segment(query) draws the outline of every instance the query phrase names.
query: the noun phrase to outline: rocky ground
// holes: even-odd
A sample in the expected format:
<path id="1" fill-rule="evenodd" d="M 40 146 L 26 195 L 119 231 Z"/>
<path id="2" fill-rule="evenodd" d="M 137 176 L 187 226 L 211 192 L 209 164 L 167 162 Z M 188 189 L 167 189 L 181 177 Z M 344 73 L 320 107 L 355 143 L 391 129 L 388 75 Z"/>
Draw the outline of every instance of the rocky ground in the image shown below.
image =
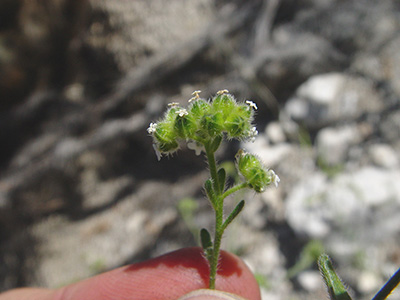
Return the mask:
<path id="1" fill-rule="evenodd" d="M 327 299 L 326 293 L 315 263 L 316 256 L 324 250 L 331 255 L 339 272 L 357 299 L 369 299 L 400 265 L 400 7 L 397 1 L 286 0 L 250 1 L 198 0 L 142 1 L 2 1 L 0 7 L 0 291 L 20 286 L 58 287 L 125 264 L 139 261 L 183 247 L 196 245 L 198 228 L 212 228 L 212 214 L 203 194 L 202 185 L 207 176 L 204 159 L 184 148 L 172 157 L 157 161 L 146 128 L 161 115 L 169 102 L 186 103 L 194 90 L 202 90 L 201 96 L 208 98 L 226 88 L 239 99 L 251 99 L 259 105 L 256 121 L 259 134 L 254 143 L 231 143 L 223 147 L 218 159 L 229 167 L 239 146 L 257 154 L 281 177 L 281 184 L 260 195 L 248 193 L 237 196 L 246 199 L 246 207 L 241 217 L 230 227 L 224 240 L 224 248 L 241 256 L 253 270 L 259 280 L 264 299 Z M 231 198 L 227 210 L 239 199 Z M 392 299 L 400 296 L 397 290 Z"/>

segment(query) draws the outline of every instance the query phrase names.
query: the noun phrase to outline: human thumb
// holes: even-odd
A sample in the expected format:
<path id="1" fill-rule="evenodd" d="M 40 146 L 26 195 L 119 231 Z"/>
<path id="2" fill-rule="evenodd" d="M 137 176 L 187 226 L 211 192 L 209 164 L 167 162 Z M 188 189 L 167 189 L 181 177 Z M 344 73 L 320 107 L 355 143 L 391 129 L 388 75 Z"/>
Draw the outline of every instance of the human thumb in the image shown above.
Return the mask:
<path id="1" fill-rule="evenodd" d="M 179 298 L 178 300 L 247 300 L 239 296 L 229 293 L 223 291 L 206 289 L 200 289 L 191 292 Z"/>

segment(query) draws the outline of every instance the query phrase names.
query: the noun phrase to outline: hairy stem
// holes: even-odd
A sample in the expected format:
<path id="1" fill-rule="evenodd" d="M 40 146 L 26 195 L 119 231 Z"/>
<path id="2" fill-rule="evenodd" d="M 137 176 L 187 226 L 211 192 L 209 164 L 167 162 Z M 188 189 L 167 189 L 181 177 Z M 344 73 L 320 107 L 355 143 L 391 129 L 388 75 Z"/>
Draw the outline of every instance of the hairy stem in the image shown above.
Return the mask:
<path id="1" fill-rule="evenodd" d="M 215 232 L 214 239 L 212 256 L 210 262 L 209 260 L 210 266 L 210 271 L 209 288 L 211 289 L 215 289 L 215 284 L 218 265 L 220 248 L 223 233 L 222 224 L 223 214 L 222 209 L 220 210 L 216 210 L 215 213 L 216 222 L 215 227 Z"/>
<path id="2" fill-rule="evenodd" d="M 215 218 L 215 229 L 213 247 L 212 255 L 210 256 L 209 261 L 210 272 L 209 287 L 211 289 L 215 289 L 216 274 L 217 272 L 219 256 L 221 242 L 224 229 L 222 228 L 223 222 L 223 198 L 221 194 L 220 184 L 225 184 L 219 182 L 217 170 L 217 166 L 215 158 L 215 154 L 208 143 L 205 146 L 206 154 L 210 170 L 211 179 L 213 183 L 215 196 L 214 202 Z"/>
<path id="3" fill-rule="evenodd" d="M 215 228 L 213 246 L 211 253 L 212 254 L 207 256 L 209 263 L 210 272 L 209 283 L 209 289 L 215 289 L 215 285 L 218 266 L 219 256 L 222 238 L 222 237 L 227 225 L 231 220 L 226 224 L 224 224 L 223 216 L 224 212 L 223 202 L 226 197 L 241 189 L 248 187 L 248 183 L 243 183 L 230 188 L 224 192 L 223 189 L 225 182 L 219 182 L 224 180 L 219 178 L 217 164 L 215 158 L 215 150 L 211 145 L 211 143 L 205 143 L 204 145 L 207 159 L 208 161 L 212 184 L 212 192 L 208 191 L 207 195 L 209 197 L 215 211 Z M 213 195 L 212 200 L 210 197 L 211 193 Z M 232 219 L 237 216 L 236 215 L 232 217 Z"/>
<path id="4" fill-rule="evenodd" d="M 205 146 L 205 150 L 209 166 L 211 178 L 213 182 L 215 192 L 218 193 L 219 189 L 219 184 L 220 184 L 218 179 L 217 172 L 216 160 L 215 159 L 214 153 L 211 148 L 209 144 L 206 144 Z"/>
<path id="5" fill-rule="evenodd" d="M 223 200 L 224 199 L 230 195 L 240 190 L 241 189 L 246 188 L 248 187 L 248 183 L 247 182 L 243 182 L 245 183 L 242 183 L 232 187 L 224 192 L 222 195 Z"/>

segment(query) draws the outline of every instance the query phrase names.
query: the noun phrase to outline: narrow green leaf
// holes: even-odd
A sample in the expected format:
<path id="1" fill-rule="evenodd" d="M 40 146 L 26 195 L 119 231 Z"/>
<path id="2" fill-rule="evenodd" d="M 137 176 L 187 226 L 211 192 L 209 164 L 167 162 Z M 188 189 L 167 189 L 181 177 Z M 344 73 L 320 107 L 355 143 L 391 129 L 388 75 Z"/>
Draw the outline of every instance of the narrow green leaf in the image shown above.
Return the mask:
<path id="1" fill-rule="evenodd" d="M 213 184 L 211 179 L 207 179 L 204 186 L 207 196 L 209 199 L 214 208 L 215 208 L 215 203 L 214 203 L 216 198 L 215 193 L 213 188 Z"/>
<path id="2" fill-rule="evenodd" d="M 234 219 L 242 210 L 245 204 L 245 201 L 243 200 L 241 200 L 236 206 L 229 216 L 227 218 L 223 224 L 222 226 L 222 230 L 226 230 L 225 229 Z"/>
<path id="3" fill-rule="evenodd" d="M 200 237 L 201 243 L 204 253 L 206 257 L 209 262 L 212 260 L 213 254 L 213 244 L 211 238 L 211 236 L 207 229 L 203 228 L 200 232 Z"/>
<path id="4" fill-rule="evenodd" d="M 211 148 L 213 152 L 217 151 L 222 141 L 222 135 L 219 135 L 215 137 L 211 144 Z"/>
<path id="5" fill-rule="evenodd" d="M 218 171 L 217 175 L 218 175 L 219 188 L 219 192 L 221 195 L 224 191 L 225 186 L 226 182 L 226 172 L 224 168 L 220 168 Z"/>
<path id="6" fill-rule="evenodd" d="M 207 229 L 203 228 L 202 228 L 200 232 L 200 236 L 202 248 L 205 250 L 212 248 L 212 243 L 211 236 Z"/>
<path id="7" fill-rule="evenodd" d="M 334 269 L 331 261 L 328 255 L 322 254 L 318 260 L 318 264 L 319 268 L 327 287 L 329 295 L 331 300 L 351 300 L 351 298 L 343 284 L 340 278 L 336 273 Z"/>

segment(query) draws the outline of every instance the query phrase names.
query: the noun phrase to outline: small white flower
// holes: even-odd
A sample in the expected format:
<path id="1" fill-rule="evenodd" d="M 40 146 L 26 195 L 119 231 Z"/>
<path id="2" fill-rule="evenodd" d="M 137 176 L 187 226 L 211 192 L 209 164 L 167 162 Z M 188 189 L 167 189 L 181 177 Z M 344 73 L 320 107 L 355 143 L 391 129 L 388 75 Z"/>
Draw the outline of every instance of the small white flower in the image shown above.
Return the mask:
<path id="1" fill-rule="evenodd" d="M 217 93 L 215 94 L 220 95 L 227 94 L 230 92 L 226 89 L 221 90 L 217 91 Z"/>
<path id="2" fill-rule="evenodd" d="M 193 97 L 188 100 L 189 103 L 195 100 L 197 100 L 201 97 L 198 95 L 202 92 L 199 90 L 197 90 L 193 92 L 192 95 Z"/>
<path id="3" fill-rule="evenodd" d="M 200 144 L 195 141 L 190 141 L 187 143 L 187 147 L 191 150 L 194 150 L 196 155 L 200 155 L 202 151 L 205 151 L 204 147 Z"/>
<path id="4" fill-rule="evenodd" d="M 276 186 L 274 187 L 278 187 L 279 181 L 280 183 L 280 179 L 279 177 L 273 170 L 269 170 L 269 171 L 271 178 L 271 182 Z"/>
<path id="5" fill-rule="evenodd" d="M 201 90 L 197 90 L 193 92 L 192 95 L 193 96 L 196 98 L 199 98 L 199 94 L 201 93 Z"/>
<path id="6" fill-rule="evenodd" d="M 179 106 L 179 103 L 177 102 L 170 102 L 172 103 L 168 103 L 168 107 L 174 107 Z"/>
<path id="7" fill-rule="evenodd" d="M 246 100 L 245 103 L 249 105 L 249 106 L 255 110 L 259 109 L 258 108 L 256 104 L 252 101 L 248 100 Z"/>
<path id="8" fill-rule="evenodd" d="M 157 123 L 150 123 L 149 127 L 148 127 L 147 131 L 149 134 L 153 134 L 156 130 L 157 126 Z"/>
<path id="9" fill-rule="evenodd" d="M 258 135 L 258 131 L 257 131 L 256 127 L 252 127 L 249 132 L 248 137 L 248 139 L 252 142 L 254 142 L 257 135 Z"/>
<path id="10" fill-rule="evenodd" d="M 162 157 L 162 155 L 158 148 L 156 144 L 153 144 L 153 148 L 155 151 L 158 161 L 160 161 Z"/>
<path id="11" fill-rule="evenodd" d="M 186 116 L 184 115 L 188 115 L 188 111 L 186 109 L 182 108 L 183 109 L 178 110 L 176 113 L 181 117 Z"/>

